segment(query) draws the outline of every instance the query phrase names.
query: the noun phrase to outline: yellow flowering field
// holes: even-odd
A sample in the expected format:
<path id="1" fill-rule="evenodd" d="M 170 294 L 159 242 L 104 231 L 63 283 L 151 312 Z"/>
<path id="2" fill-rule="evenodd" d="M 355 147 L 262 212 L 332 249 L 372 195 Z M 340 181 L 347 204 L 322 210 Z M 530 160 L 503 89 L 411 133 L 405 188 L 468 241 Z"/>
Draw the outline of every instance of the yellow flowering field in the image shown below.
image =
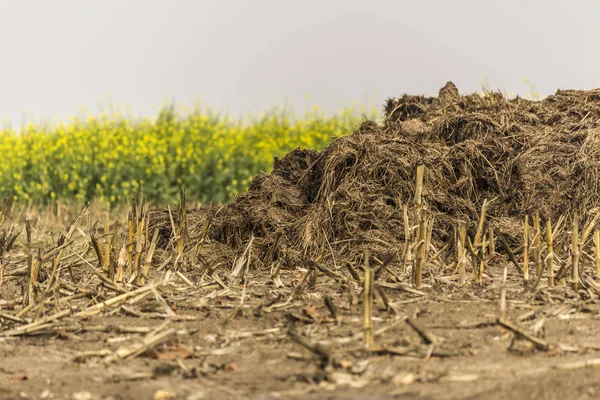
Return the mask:
<path id="1" fill-rule="evenodd" d="M 298 116 L 284 108 L 277 108 L 257 117 L 244 121 L 234 119 L 201 106 L 191 108 L 169 105 L 162 108 L 157 117 L 138 119 L 115 112 L 76 117 L 52 126 L 31 123 L 17 131 L 7 128 L 0 132 L 0 192 L 12 196 L 15 201 L 28 203 L 43 204 L 56 200 L 65 201 L 97 200 L 112 205 L 136 197 L 143 191 L 146 198 L 155 203 L 174 201 L 178 196 L 180 188 L 184 186 L 190 198 L 200 202 L 224 202 L 236 193 L 246 189 L 252 176 L 270 169 L 274 158 L 298 147 L 321 149 L 334 137 L 350 132 L 363 117 L 375 118 L 376 111 L 359 107 L 347 108 L 332 114 L 321 112 L 317 108 Z"/>

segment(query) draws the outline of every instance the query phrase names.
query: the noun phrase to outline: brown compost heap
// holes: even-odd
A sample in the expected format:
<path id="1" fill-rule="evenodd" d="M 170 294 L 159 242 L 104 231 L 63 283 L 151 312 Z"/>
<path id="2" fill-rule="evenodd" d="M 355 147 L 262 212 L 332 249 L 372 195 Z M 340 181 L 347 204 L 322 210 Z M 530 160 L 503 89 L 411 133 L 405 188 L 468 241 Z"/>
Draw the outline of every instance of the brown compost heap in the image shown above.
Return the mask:
<path id="1" fill-rule="evenodd" d="M 297 149 L 276 160 L 272 173 L 257 176 L 246 193 L 239 194 L 231 203 L 223 206 L 211 205 L 188 211 L 189 246 L 194 246 L 208 218 L 211 224 L 198 254 L 204 264 L 232 266 L 252 239 L 251 268 L 266 268 L 279 259 L 286 267 L 293 268 L 308 260 L 319 259 L 331 266 L 360 260 L 365 249 L 380 260 L 390 255 L 401 255 L 405 245 L 404 205 L 412 205 L 415 192 L 415 173 L 418 165 L 425 165 L 423 199 L 434 220 L 433 241 L 439 243 L 451 240 L 455 226 L 461 221 L 468 224 L 470 233 L 474 233 L 484 200 L 488 200 L 488 223 L 512 244 L 522 233 L 524 215 L 539 212 L 543 219 L 555 220 L 562 215 L 568 217 L 574 212 L 588 216 L 600 203 L 600 185 L 598 173 L 600 165 L 600 89 L 588 91 L 562 90 L 540 101 L 531 101 L 520 98 L 509 99 L 499 93 L 461 95 L 451 81 L 440 90 L 438 98 L 408 95 L 386 101 L 383 119 L 379 123 L 366 121 L 350 135 L 334 139 L 323 151 Z M 156 209 L 151 216 L 154 226 L 160 226 L 163 246 L 172 235 L 168 211 Z"/>

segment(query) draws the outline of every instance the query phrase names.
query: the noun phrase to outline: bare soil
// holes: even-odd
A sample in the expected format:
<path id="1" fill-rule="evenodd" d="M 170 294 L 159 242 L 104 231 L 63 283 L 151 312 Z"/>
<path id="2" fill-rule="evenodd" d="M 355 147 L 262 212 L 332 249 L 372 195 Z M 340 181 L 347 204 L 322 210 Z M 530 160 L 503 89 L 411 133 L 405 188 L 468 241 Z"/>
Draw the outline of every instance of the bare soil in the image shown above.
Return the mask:
<path id="1" fill-rule="evenodd" d="M 375 299 L 374 316 L 375 344 L 368 348 L 363 347 L 362 304 L 350 304 L 347 288 L 324 276 L 298 290 L 301 271 L 281 275 L 285 287 L 277 288 L 271 283 L 252 278 L 241 284 L 230 284 L 228 288 L 193 288 L 175 283 L 161 287 L 159 293 L 176 313 L 169 318 L 154 294 L 132 304 L 125 303 L 110 309 L 105 314 L 84 318 L 66 317 L 42 330 L 0 338 L 0 398 L 108 399 L 165 398 L 197 399 L 228 398 L 274 399 L 279 398 L 382 398 L 413 399 L 598 398 L 600 378 L 595 367 L 600 366 L 600 305 L 596 299 L 561 287 L 524 292 L 519 282 L 509 282 L 507 293 L 508 305 L 505 317 L 529 333 L 534 332 L 548 344 L 547 350 L 536 349 L 531 343 L 496 323 L 500 313 L 500 276 L 488 277 L 487 284 L 460 288 L 452 283 L 439 283 L 423 290 L 423 295 L 387 288 L 388 306 L 384 306 L 380 296 Z M 127 329 L 175 329 L 168 340 L 128 359 L 111 358 L 115 351 L 140 342 L 148 333 L 127 333 Z M 296 333 L 323 350 L 325 358 L 301 347 L 291 339 L 290 332 Z M 406 322 L 407 317 L 434 338 L 436 344 L 429 343 Z M 11 307 L 6 295 L 11 287 L 10 280 L 0 292 L 2 311 Z M 324 304 L 324 296 L 330 296 L 337 310 L 337 319 Z M 359 296 L 359 285 L 352 282 L 348 285 Z"/>

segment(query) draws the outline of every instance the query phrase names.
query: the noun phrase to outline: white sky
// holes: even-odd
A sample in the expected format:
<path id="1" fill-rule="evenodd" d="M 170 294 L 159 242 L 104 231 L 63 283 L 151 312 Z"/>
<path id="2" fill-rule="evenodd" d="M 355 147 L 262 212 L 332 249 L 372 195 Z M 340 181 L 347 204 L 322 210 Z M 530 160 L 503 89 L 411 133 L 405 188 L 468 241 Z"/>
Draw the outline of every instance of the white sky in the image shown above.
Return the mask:
<path id="1" fill-rule="evenodd" d="M 447 80 L 453 80 L 462 91 L 475 91 L 486 78 L 492 88 L 523 94 L 530 91 L 522 79 L 529 78 L 544 96 L 562 87 L 588 89 L 600 85 L 600 2 L 589 0 L 558 1 L 546 0 L 401 1 L 263 0 L 196 1 L 188 0 L 0 0 L 0 118 L 7 117 L 17 126 L 32 109 L 37 117 L 65 117 L 76 113 L 82 105 L 97 111 L 98 102 L 111 95 L 115 103 L 130 105 L 136 113 L 152 115 L 161 102 L 174 99 L 189 104 L 200 98 L 208 105 L 237 115 L 246 110 L 254 112 L 282 103 L 286 97 L 302 112 L 307 92 L 311 103 L 333 109 L 353 101 L 363 102 L 375 92 L 378 108 L 387 97 L 410 93 L 434 94 Z"/>

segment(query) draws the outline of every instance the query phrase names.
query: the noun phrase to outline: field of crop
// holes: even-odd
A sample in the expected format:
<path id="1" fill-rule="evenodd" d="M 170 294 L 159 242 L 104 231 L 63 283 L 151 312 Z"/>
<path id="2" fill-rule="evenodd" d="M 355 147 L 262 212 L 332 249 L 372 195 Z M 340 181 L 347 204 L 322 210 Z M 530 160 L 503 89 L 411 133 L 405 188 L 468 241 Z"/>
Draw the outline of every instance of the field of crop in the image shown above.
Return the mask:
<path id="1" fill-rule="evenodd" d="M 30 123 L 18 131 L 7 129 L 0 133 L 0 152 L 4 155 L 0 167 L 0 191 L 22 204 L 45 204 L 56 201 L 78 203 L 94 200 L 113 205 L 127 201 L 143 192 L 147 200 L 161 205 L 176 200 L 181 187 L 186 187 L 190 196 L 202 203 L 210 202 L 223 203 L 236 193 L 246 190 L 252 177 L 263 171 L 269 172 L 274 157 L 283 155 L 297 147 L 321 149 L 334 137 L 350 133 L 363 117 L 374 118 L 378 112 L 363 107 L 347 108 L 333 114 L 320 111 L 317 107 L 299 116 L 285 107 L 276 108 L 260 116 L 245 120 L 236 120 L 201 106 L 190 108 L 174 106 L 164 106 L 156 118 L 137 118 L 116 111 L 73 118 L 52 126 Z"/>
<path id="2" fill-rule="evenodd" d="M 386 101 L 381 119 L 365 121 L 344 134 L 338 127 L 355 124 L 358 114 L 346 112 L 327 118 L 313 113 L 294 121 L 278 111 L 250 124 L 235 123 L 197 111 L 163 111 L 156 121 L 98 117 L 41 132 L 5 133 L 2 144 L 17 154 L 2 171 L 12 182 L 0 210 L 0 399 L 183 399 L 244 398 L 507 399 L 596 399 L 600 390 L 600 186 L 600 90 L 564 90 L 537 102 L 493 93 L 462 95 L 450 81 L 434 97 L 406 95 Z M 34 170 L 46 179 L 37 192 Z M 144 197 L 136 195 L 144 179 Z"/>

